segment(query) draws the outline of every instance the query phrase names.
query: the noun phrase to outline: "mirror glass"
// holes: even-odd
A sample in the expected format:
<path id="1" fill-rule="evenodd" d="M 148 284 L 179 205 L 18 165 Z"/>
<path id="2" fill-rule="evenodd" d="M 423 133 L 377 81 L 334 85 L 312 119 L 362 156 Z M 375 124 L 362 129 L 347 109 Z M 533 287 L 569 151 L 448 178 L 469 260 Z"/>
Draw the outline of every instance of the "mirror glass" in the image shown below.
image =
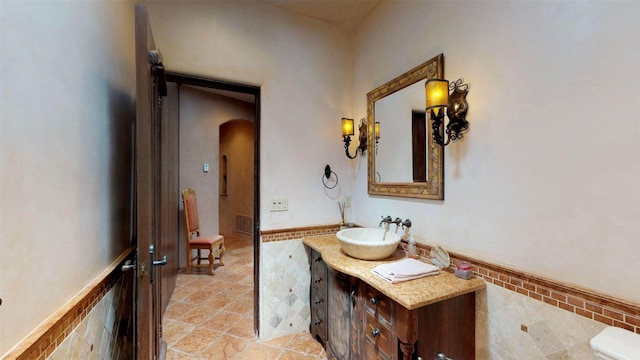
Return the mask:
<path id="1" fill-rule="evenodd" d="M 385 134 L 377 143 L 375 154 L 376 178 L 377 182 L 404 182 L 425 181 L 428 175 L 425 166 L 420 167 L 425 172 L 420 179 L 414 179 L 414 162 L 424 165 L 426 159 L 426 145 L 424 141 L 426 133 L 422 137 L 422 145 L 425 146 L 425 151 L 418 154 L 413 154 L 413 145 L 416 139 L 413 124 L 420 121 L 420 114 L 424 123 L 425 104 L 424 87 L 423 82 L 418 82 L 399 91 L 382 98 L 374 103 L 375 121 L 380 123 L 380 132 Z M 421 156 L 421 159 L 415 159 L 414 155 Z M 427 131 L 423 125 L 422 130 Z M 420 129 L 420 124 L 415 125 Z"/>
<path id="2" fill-rule="evenodd" d="M 443 148 L 433 142 L 432 130 L 425 115 L 425 92 L 424 85 L 427 79 L 436 78 L 444 78 L 444 56 L 441 54 L 375 89 L 368 93 L 368 119 L 367 123 L 368 133 L 368 194 L 435 199 L 444 199 L 443 166 Z M 375 122 L 379 122 L 380 138 L 375 137 Z"/>

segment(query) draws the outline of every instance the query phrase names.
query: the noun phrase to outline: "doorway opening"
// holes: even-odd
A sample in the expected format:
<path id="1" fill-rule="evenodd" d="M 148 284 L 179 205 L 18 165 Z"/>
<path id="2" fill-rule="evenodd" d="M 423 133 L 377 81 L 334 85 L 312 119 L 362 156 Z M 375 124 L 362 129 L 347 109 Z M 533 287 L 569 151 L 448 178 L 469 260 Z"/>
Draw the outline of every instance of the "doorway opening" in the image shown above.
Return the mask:
<path id="1" fill-rule="evenodd" d="M 254 289 L 259 289 L 260 250 L 259 241 L 259 197 L 260 87 L 235 83 L 180 73 L 166 71 L 166 81 L 178 84 L 187 91 L 205 92 L 216 98 L 227 98 L 231 102 L 241 102 L 249 111 L 220 122 L 218 132 L 219 138 L 210 146 L 215 146 L 217 155 L 215 159 L 202 160 L 198 167 L 199 176 L 216 174 L 217 188 L 198 189 L 199 199 L 205 191 L 210 194 L 215 214 L 210 220 L 217 223 L 218 231 L 225 236 L 225 247 L 230 248 L 238 247 L 240 242 L 249 243 L 253 248 L 253 281 Z M 259 291 L 254 291 L 254 333 L 259 336 Z M 241 138 L 241 150 L 233 139 Z M 237 198 L 238 190 L 242 195 L 242 199 Z M 244 170 L 238 171 L 239 166 Z M 202 200 L 200 207 L 205 204 Z M 180 104 L 181 107 L 188 104 Z"/>
<path id="2" fill-rule="evenodd" d="M 219 126 L 219 152 L 220 156 L 219 183 L 220 190 L 219 201 L 219 220 L 220 232 L 224 234 L 233 234 L 233 240 L 235 244 L 230 246 L 243 247 L 247 241 L 252 241 L 253 231 L 253 206 L 254 176 L 252 176 L 254 159 L 253 148 L 255 141 L 255 124 L 252 120 L 240 119 L 234 119 L 225 122 Z"/>

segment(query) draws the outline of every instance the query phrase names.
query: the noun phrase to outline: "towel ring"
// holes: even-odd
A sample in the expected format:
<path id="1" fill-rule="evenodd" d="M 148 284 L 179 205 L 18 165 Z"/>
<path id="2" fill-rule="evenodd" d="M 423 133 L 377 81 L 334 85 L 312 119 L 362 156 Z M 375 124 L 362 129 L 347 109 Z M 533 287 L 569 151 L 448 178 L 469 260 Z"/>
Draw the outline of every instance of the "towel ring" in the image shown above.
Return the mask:
<path id="1" fill-rule="evenodd" d="M 322 177 L 322 182 L 325 188 L 330 189 L 332 189 L 336 187 L 338 183 L 338 177 L 336 173 L 331 170 L 330 165 L 326 165 L 324 171 L 324 173 Z M 332 186 L 328 186 L 326 182 L 326 180 L 330 179 L 332 173 L 335 177 L 335 184 Z"/>

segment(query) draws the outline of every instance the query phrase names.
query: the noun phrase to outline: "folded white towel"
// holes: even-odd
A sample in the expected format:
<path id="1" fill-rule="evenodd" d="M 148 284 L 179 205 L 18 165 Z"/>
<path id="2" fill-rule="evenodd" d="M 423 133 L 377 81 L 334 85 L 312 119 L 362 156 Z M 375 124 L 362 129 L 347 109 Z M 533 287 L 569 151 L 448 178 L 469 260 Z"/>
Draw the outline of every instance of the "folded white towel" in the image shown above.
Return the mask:
<path id="1" fill-rule="evenodd" d="M 433 265 L 425 263 L 415 259 L 410 258 L 406 258 L 395 262 L 383 264 L 376 267 L 370 270 L 375 274 L 393 283 L 411 280 L 431 275 L 435 275 L 439 274 L 439 268 Z"/>

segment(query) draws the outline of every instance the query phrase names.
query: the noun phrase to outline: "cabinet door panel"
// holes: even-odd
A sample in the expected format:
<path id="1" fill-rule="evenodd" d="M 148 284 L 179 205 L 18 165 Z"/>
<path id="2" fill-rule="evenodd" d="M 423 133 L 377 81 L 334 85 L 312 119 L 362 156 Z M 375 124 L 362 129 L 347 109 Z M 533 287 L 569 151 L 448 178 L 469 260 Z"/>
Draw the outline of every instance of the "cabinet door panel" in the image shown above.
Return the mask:
<path id="1" fill-rule="evenodd" d="M 470 293 L 426 306 L 420 309 L 418 316 L 418 323 L 419 329 L 417 345 L 417 354 L 424 359 L 433 359 L 440 351 L 453 359 L 475 359 L 475 293 Z"/>
<path id="2" fill-rule="evenodd" d="M 328 271 L 328 301 L 327 305 L 328 317 L 328 351 L 337 359 L 346 360 L 350 358 L 350 344 L 349 344 L 351 325 L 351 284 L 346 276 L 329 268 Z"/>

